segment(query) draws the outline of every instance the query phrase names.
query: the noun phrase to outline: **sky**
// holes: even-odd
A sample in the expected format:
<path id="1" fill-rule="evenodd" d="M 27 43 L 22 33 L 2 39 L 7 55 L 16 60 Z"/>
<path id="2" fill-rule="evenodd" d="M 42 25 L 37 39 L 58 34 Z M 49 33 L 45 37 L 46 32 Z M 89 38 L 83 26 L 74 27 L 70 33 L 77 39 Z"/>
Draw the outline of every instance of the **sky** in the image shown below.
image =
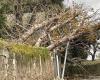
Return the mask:
<path id="1" fill-rule="evenodd" d="M 82 3 L 90 6 L 93 8 L 94 8 L 95 11 L 100 8 L 100 0 L 73 0 L 74 1 L 78 3 Z M 66 5 L 68 1 L 69 0 L 63 0 L 65 1 L 63 3 Z M 69 1 L 70 4 L 72 0 L 70 0 Z"/>

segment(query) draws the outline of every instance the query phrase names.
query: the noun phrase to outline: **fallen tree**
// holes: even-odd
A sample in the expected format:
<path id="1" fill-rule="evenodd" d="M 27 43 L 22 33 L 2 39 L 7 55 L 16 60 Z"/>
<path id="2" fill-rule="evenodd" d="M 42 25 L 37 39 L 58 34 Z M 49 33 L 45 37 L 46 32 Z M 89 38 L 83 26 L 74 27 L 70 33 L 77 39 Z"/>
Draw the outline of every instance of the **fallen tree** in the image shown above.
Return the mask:
<path id="1" fill-rule="evenodd" d="M 87 33 L 90 34 L 99 30 L 100 30 L 100 23 L 97 24 L 97 25 L 85 27 L 80 27 L 68 36 L 66 36 L 52 44 L 47 47 L 51 52 L 53 49 L 56 49 L 54 48 L 60 45 L 65 42 L 67 43 L 67 42 L 79 37 L 81 34 L 81 36 Z M 92 34 L 92 36 L 93 36 L 93 35 Z"/>
<path id="2" fill-rule="evenodd" d="M 61 28 L 62 26 L 67 24 L 68 22 L 68 24 L 71 23 L 72 23 L 72 22 L 79 14 L 77 12 L 77 14 L 70 18 L 66 20 L 59 24 L 57 24 L 53 26 L 48 29 L 45 30 L 45 34 L 44 35 L 43 34 L 41 38 L 40 36 L 35 45 L 37 46 L 41 46 L 40 45 L 45 37 L 51 32 L 54 30 L 58 29 L 56 28 Z M 80 23 L 80 28 L 82 25 L 83 27 L 85 22 L 84 21 L 94 16 L 97 11 L 96 12 L 89 16 L 86 16 Z M 46 32 L 47 32 L 47 33 L 46 34 Z"/>
<path id="3" fill-rule="evenodd" d="M 41 46 L 40 45 L 43 40 L 47 35 L 49 33 L 58 28 L 59 28 L 68 23 L 76 17 L 76 16 L 73 17 L 67 20 L 60 24 L 58 24 L 48 29 L 46 29 L 46 31 L 44 35 L 38 39 L 38 40 L 35 45 L 37 46 Z M 47 32 L 47 33 L 46 34 L 46 32 Z"/>
<path id="4" fill-rule="evenodd" d="M 23 42 L 24 41 L 31 35 L 32 35 L 33 32 L 48 25 L 50 23 L 57 19 L 58 18 L 52 18 L 52 19 L 45 21 L 41 22 L 43 23 L 37 24 L 32 27 L 26 32 L 25 32 L 19 40 Z"/>
<path id="5" fill-rule="evenodd" d="M 19 39 L 19 41 L 23 42 L 27 40 L 28 37 L 32 35 L 33 32 L 37 30 L 45 27 L 45 25 L 48 30 L 50 29 L 50 31 L 51 31 L 59 27 L 60 26 L 69 22 L 77 16 L 77 15 L 74 16 L 70 18 L 66 21 L 63 23 L 56 25 L 55 26 L 51 28 L 51 26 L 47 27 L 49 25 L 53 22 L 53 23 L 56 22 L 57 24 L 58 19 L 59 21 L 61 17 L 62 19 L 62 16 L 66 15 L 66 13 L 64 13 L 60 15 L 55 16 L 57 17 L 51 18 L 48 20 L 46 20 L 39 24 L 31 25 L 33 26 L 24 33 L 23 34 Z"/>
<path id="6" fill-rule="evenodd" d="M 23 42 L 31 35 L 32 35 L 33 32 L 41 28 L 43 28 L 53 22 L 57 21 L 57 20 L 61 17 L 57 16 L 53 18 L 51 18 L 48 20 L 41 22 L 43 23 L 32 25 L 33 26 L 24 33 L 23 34 L 19 39 L 22 43 Z"/>

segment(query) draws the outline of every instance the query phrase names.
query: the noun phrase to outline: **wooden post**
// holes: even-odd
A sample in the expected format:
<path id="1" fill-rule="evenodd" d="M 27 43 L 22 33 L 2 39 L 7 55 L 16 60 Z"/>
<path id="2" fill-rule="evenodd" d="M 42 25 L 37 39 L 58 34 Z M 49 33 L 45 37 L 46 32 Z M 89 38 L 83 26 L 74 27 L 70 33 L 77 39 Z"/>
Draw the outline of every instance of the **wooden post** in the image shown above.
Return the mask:
<path id="1" fill-rule="evenodd" d="M 13 76 L 14 76 L 13 80 L 16 80 L 17 73 L 16 72 L 17 69 L 15 68 L 17 67 L 16 62 L 16 57 L 14 52 L 13 55 Z"/>
<path id="2" fill-rule="evenodd" d="M 54 50 L 55 53 L 54 58 L 54 68 L 55 76 L 57 79 L 61 79 L 61 57 L 58 52 L 57 50 Z"/>
<path id="3" fill-rule="evenodd" d="M 66 48 L 65 56 L 64 61 L 64 65 L 62 73 L 62 80 L 64 79 L 65 68 L 66 66 L 66 62 L 68 51 L 69 42 L 68 41 Z"/>
<path id="4" fill-rule="evenodd" d="M 43 71 L 42 64 L 42 60 L 41 56 L 39 56 L 40 60 L 40 75 L 42 75 Z"/>
<path id="5" fill-rule="evenodd" d="M 57 66 L 56 55 L 56 50 L 54 50 L 54 55 L 53 59 L 54 67 L 54 75 L 56 79 L 57 76 Z"/>
<path id="6" fill-rule="evenodd" d="M 57 67 L 57 76 L 60 80 L 60 76 L 59 65 L 59 57 L 60 56 L 56 55 Z"/>
<path id="7" fill-rule="evenodd" d="M 62 74 L 61 69 L 61 56 L 59 52 L 58 51 L 59 56 L 58 54 L 59 58 L 58 56 L 59 62 L 59 73 L 61 79 L 61 72 Z"/>

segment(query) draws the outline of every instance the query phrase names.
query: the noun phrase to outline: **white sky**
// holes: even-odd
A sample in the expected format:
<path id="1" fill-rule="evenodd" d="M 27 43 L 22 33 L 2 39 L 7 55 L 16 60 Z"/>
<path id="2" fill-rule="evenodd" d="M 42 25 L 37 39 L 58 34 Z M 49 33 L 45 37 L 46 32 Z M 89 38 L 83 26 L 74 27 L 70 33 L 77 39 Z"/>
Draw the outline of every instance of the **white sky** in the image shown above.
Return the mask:
<path id="1" fill-rule="evenodd" d="M 86 4 L 92 7 L 93 8 L 95 9 L 93 10 L 96 10 L 100 8 L 100 0 L 73 0 L 74 1 L 78 3 L 81 3 Z M 64 0 L 64 4 L 68 4 L 67 3 L 68 0 L 65 0 Z M 71 0 L 69 0 L 69 1 L 73 1 Z"/>

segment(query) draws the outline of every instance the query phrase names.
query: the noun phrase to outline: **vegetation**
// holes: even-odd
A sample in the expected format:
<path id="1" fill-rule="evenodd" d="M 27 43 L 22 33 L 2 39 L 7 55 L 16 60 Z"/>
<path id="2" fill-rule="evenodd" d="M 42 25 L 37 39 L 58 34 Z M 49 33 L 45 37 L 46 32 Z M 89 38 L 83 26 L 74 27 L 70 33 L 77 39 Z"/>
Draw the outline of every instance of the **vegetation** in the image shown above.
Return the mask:
<path id="1" fill-rule="evenodd" d="M 84 5 L 78 4 L 72 2 L 72 6 L 67 8 L 67 9 L 63 7 L 62 0 L 7 0 L 8 1 L 4 0 L 0 1 L 0 49 L 3 50 L 10 52 L 10 54 L 7 54 L 7 52 L 4 52 L 3 54 L 6 60 L 6 67 L 4 68 L 8 68 L 7 65 L 8 65 L 10 60 L 8 59 L 13 59 L 12 62 L 13 67 L 15 72 L 13 72 L 15 77 L 14 76 L 14 80 L 16 80 L 16 67 L 20 67 L 20 65 L 21 67 L 23 62 L 28 64 L 29 75 L 33 75 L 31 73 L 32 69 L 33 71 L 37 68 L 37 69 L 40 73 L 37 74 L 44 75 L 43 70 L 45 70 L 45 64 L 48 67 L 46 68 L 51 67 L 47 65 L 48 63 L 52 64 L 50 59 L 53 57 L 55 58 L 54 60 L 58 59 L 52 55 L 54 53 L 55 56 L 58 55 L 58 57 L 61 57 L 61 60 L 64 60 L 66 51 L 67 49 L 67 58 L 69 63 L 67 63 L 69 71 L 74 70 L 71 68 L 77 64 L 77 63 L 87 59 L 88 55 L 92 55 L 92 60 L 95 60 L 95 55 L 97 50 L 99 49 L 98 46 L 97 40 L 100 40 L 100 34 L 99 36 L 100 27 L 100 23 L 99 18 L 96 17 L 97 19 L 94 18 L 98 12 L 98 11 L 92 14 L 93 15 L 88 15 L 89 11 L 85 9 Z M 9 28 L 6 24 L 7 20 L 11 18 L 12 15 L 12 19 L 14 21 L 14 25 Z M 90 48 L 93 47 L 93 53 L 91 53 Z M 66 49 L 66 43 L 69 43 L 69 45 Z M 6 72 L 9 70 L 6 70 L 5 74 L 9 74 Z M 2 56 L 1 52 L 0 54 L 0 58 Z M 24 21 L 26 21 L 25 24 L 24 26 Z M 25 64 L 23 67 L 25 68 Z M 44 79 L 40 79 L 38 80 L 42 80 Z M 36 76 L 35 71 L 34 73 Z M 11 16 L 10 17 L 10 18 L 7 17 Z M 58 61 L 53 61 L 56 62 Z M 18 66 L 17 65 L 19 62 Z M 11 80 L 13 79 L 8 79 Z"/>
<path id="2" fill-rule="evenodd" d="M 6 41 L 2 39 L 0 39 L 0 47 L 1 49 L 6 48 L 10 50 L 12 54 L 13 53 L 29 56 L 32 57 L 37 57 L 42 56 L 40 57 L 48 58 L 49 54 L 49 52 L 47 48 L 43 47 L 37 47 L 26 44 L 17 43 L 9 42 Z"/>
<path id="3" fill-rule="evenodd" d="M 43 38 L 38 38 L 42 35 L 39 34 L 43 33 L 40 31 L 49 32 L 50 36 L 49 38 L 48 34 L 47 32 L 47 36 L 44 37 L 39 44 L 39 45 L 43 47 L 48 46 L 48 49 L 51 43 L 50 38 L 51 36 L 52 41 L 55 42 L 57 41 L 55 40 L 59 40 L 65 36 L 67 36 L 74 32 L 76 30 L 75 34 L 73 35 L 80 35 L 76 38 L 73 38 L 73 40 L 71 40 L 69 52 L 75 57 L 75 54 L 77 58 L 79 54 L 79 57 L 87 59 L 86 58 L 88 54 L 88 51 L 90 47 L 90 45 L 94 45 L 95 44 L 97 39 L 97 35 L 96 31 L 93 30 L 93 28 L 87 28 L 88 24 L 90 24 L 88 19 L 92 19 L 90 18 L 92 17 L 88 18 L 87 10 L 86 12 L 82 5 L 74 4 L 73 8 L 73 12 L 70 7 L 64 11 L 61 2 L 64 0 L 40 0 L 33 0 L 27 1 L 29 0 L 24 0 L 22 1 L 17 2 L 13 1 L 9 2 L 10 1 L 4 2 L 6 1 L 2 1 L 3 4 L 0 5 L 2 6 L 0 9 L 1 14 L 0 17 L 1 37 L 5 37 L 9 39 L 14 39 L 19 41 L 16 42 L 20 42 L 25 44 L 16 44 L 13 44 L 13 46 L 14 50 L 12 49 L 13 51 L 17 53 L 17 52 L 21 53 L 19 52 L 30 54 L 28 53 L 32 54 L 33 52 L 33 49 L 32 51 L 30 50 L 34 48 L 32 48 L 25 51 L 20 51 L 25 49 L 26 47 L 27 49 L 27 45 L 25 45 L 26 42 L 26 44 L 33 45 L 36 43 L 38 43 L 38 39 L 42 39 Z M 16 21 L 17 24 L 9 29 L 6 27 L 5 22 L 6 18 L 5 20 L 4 14 L 8 14 L 10 10 L 11 12 L 11 13 L 15 15 Z M 30 25 L 23 28 L 22 19 L 23 13 L 24 13 L 28 12 L 35 12 L 34 15 L 32 15 L 29 21 L 29 24 L 33 25 L 33 23 L 36 24 L 32 27 Z M 59 15 L 60 17 L 60 13 L 63 14 L 61 17 L 56 18 L 52 20 L 50 21 L 52 22 L 47 21 L 47 23 L 44 21 L 46 24 L 43 23 L 43 25 L 41 24 L 40 28 L 36 29 L 36 31 L 33 27 L 36 26 L 40 27 L 37 25 L 43 20 L 47 20 L 50 18 L 55 17 L 53 16 Z M 33 20 L 34 16 L 36 17 L 39 12 L 45 12 L 44 15 L 45 15 L 45 19 L 42 19 L 39 23 L 34 21 L 37 19 Z M 51 31 L 47 30 L 43 30 L 45 29 L 41 27 L 41 26 L 46 26 L 44 25 L 49 26 L 54 26 L 58 25 L 58 28 Z M 28 10 L 25 10 L 27 5 L 30 6 Z M 82 26 L 86 27 L 78 30 L 76 29 L 81 28 L 81 26 Z M 10 6 L 11 3 L 14 3 L 13 6 Z M 37 9 L 33 10 L 34 6 Z M 16 48 L 14 48 L 15 46 L 19 48 L 18 49 Z M 67 20 L 69 20 L 68 22 L 64 22 Z M 38 6 L 39 2 L 41 5 Z M 83 20 L 82 19 L 79 17 L 83 17 Z M 83 22 L 83 24 L 81 24 L 82 20 Z M 45 3 L 44 7 L 42 4 L 44 4 Z M 60 25 L 57 23 L 61 23 Z M 21 49 L 20 48 L 23 48 L 23 49 L 19 50 Z M 80 55 L 83 54 L 84 56 Z M 43 8 L 41 7 L 42 5 L 43 7 Z M 51 10 L 52 12 L 52 13 L 50 12 Z M 80 24 L 80 26 L 77 25 Z M 27 11 L 30 10 L 32 11 Z M 69 18 L 72 17 L 71 19 Z M 19 2 L 19 6 L 18 4 Z M 12 9 L 13 11 L 11 11 Z M 21 36 L 22 34 L 22 38 Z M 34 40 L 33 42 L 33 38 Z M 25 43 L 23 42 L 25 41 Z M 34 36 L 35 34 L 35 37 Z M 9 37 L 11 38 L 8 38 Z M 29 38 L 30 37 L 32 38 Z M 35 38 L 36 37 L 36 40 Z M 24 39 L 25 38 L 27 39 Z M 62 44 L 61 45 L 62 47 Z M 64 47 L 65 49 L 65 46 Z M 34 52 L 35 53 L 35 50 Z"/>

